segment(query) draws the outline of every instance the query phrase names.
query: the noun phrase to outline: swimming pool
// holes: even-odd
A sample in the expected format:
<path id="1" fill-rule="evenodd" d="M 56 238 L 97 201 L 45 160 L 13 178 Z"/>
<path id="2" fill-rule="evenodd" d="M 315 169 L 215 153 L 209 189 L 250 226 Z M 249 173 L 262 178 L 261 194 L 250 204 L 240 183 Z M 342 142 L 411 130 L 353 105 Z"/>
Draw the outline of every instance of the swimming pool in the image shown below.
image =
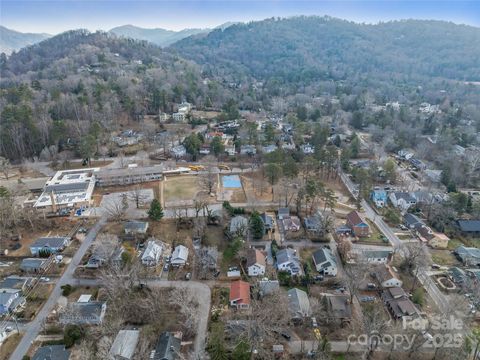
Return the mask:
<path id="1" fill-rule="evenodd" d="M 223 187 L 226 188 L 241 188 L 241 181 L 238 175 L 227 175 L 229 176 L 224 176 L 222 177 Z"/>

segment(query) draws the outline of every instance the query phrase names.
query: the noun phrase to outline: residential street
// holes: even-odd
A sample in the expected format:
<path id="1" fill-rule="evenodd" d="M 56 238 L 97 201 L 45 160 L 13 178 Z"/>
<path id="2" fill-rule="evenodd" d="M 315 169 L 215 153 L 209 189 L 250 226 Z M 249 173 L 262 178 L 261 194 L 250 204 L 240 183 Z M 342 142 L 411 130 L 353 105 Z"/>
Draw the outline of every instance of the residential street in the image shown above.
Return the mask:
<path id="1" fill-rule="evenodd" d="M 361 204 L 368 219 L 370 219 L 387 238 L 396 250 L 405 251 L 407 250 L 402 246 L 402 242 L 395 234 L 389 226 L 384 222 L 382 217 L 378 215 L 366 201 L 362 199 Z M 421 283 L 440 311 L 448 311 L 447 301 L 432 279 L 426 274 L 427 268 L 421 268 L 418 272 L 418 278 Z M 358 191 L 353 183 L 347 175 L 340 170 L 339 169 L 340 177 L 352 196 L 357 197 L 358 195 Z"/>
<path id="2" fill-rule="evenodd" d="M 66 284 L 74 282 L 73 274 L 78 265 L 100 230 L 106 222 L 106 218 L 101 218 L 89 231 L 86 236 L 80 247 L 66 268 L 65 271 L 54 288 L 48 299 L 36 316 L 30 323 L 25 326 L 25 332 L 20 342 L 15 350 L 11 355 L 10 360 L 22 360 L 22 358 L 27 352 L 33 342 L 38 335 L 44 322 L 51 311 L 56 304 L 62 292 L 61 287 Z"/>

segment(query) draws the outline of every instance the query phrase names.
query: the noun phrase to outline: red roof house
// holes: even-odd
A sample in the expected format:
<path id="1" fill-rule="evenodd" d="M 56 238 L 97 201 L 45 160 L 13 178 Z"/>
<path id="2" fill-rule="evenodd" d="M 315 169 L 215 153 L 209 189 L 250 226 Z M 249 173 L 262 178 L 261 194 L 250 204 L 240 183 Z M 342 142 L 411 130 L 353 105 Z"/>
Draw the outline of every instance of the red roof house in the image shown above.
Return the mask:
<path id="1" fill-rule="evenodd" d="M 250 305 L 250 287 L 249 283 L 240 280 L 230 283 L 230 294 L 229 298 L 231 307 L 235 307 L 238 309 L 248 309 Z"/>

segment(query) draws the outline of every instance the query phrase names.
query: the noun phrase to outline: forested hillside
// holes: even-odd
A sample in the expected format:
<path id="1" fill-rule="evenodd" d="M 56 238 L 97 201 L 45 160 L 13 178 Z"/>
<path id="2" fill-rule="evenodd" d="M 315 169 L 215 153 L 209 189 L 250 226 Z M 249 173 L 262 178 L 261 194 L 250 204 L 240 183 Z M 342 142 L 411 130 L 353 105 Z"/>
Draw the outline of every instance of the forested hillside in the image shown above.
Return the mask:
<path id="1" fill-rule="evenodd" d="M 402 82 L 423 81 L 428 82 L 430 78 L 437 78 L 466 81 L 480 81 L 480 75 L 480 29 L 441 21 L 399 21 L 370 25 L 360 24 L 327 17 L 296 17 L 285 19 L 268 19 L 263 21 L 233 25 L 223 30 L 216 30 L 204 36 L 194 36 L 178 42 L 172 46 L 183 56 L 205 66 L 205 71 L 223 75 L 232 75 L 239 80 L 251 76 L 263 81 L 268 80 L 272 88 L 277 84 L 283 85 L 288 84 L 304 85 L 320 80 L 377 81 Z"/>
<path id="2" fill-rule="evenodd" d="M 200 106 L 221 105 L 228 94 L 211 81 L 206 86 L 196 65 L 164 51 L 151 43 L 120 38 L 103 32 L 91 33 L 81 30 L 64 33 L 22 50 L 8 58 L 1 56 L 0 139 L 0 152 L 13 160 L 36 155 L 47 146 L 83 141 L 90 135 L 96 137 L 116 129 L 122 120 L 134 120 L 144 114 L 156 114 L 160 111 L 172 111 L 173 104 L 185 100 Z"/>

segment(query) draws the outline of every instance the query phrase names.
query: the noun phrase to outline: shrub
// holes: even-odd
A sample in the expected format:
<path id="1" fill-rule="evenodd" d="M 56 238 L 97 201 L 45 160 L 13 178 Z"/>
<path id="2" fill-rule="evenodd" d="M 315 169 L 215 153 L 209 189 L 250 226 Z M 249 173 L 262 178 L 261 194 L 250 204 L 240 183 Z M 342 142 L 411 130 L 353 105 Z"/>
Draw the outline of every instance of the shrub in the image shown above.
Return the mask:
<path id="1" fill-rule="evenodd" d="M 64 343 L 66 348 L 72 347 L 74 344 L 84 337 L 85 334 L 82 328 L 77 325 L 67 325 L 64 332 Z"/>
<path id="2" fill-rule="evenodd" d="M 66 284 L 66 285 L 61 286 L 62 291 L 62 295 L 66 297 L 70 295 L 74 290 L 74 286 L 73 288 L 70 284 Z"/>

